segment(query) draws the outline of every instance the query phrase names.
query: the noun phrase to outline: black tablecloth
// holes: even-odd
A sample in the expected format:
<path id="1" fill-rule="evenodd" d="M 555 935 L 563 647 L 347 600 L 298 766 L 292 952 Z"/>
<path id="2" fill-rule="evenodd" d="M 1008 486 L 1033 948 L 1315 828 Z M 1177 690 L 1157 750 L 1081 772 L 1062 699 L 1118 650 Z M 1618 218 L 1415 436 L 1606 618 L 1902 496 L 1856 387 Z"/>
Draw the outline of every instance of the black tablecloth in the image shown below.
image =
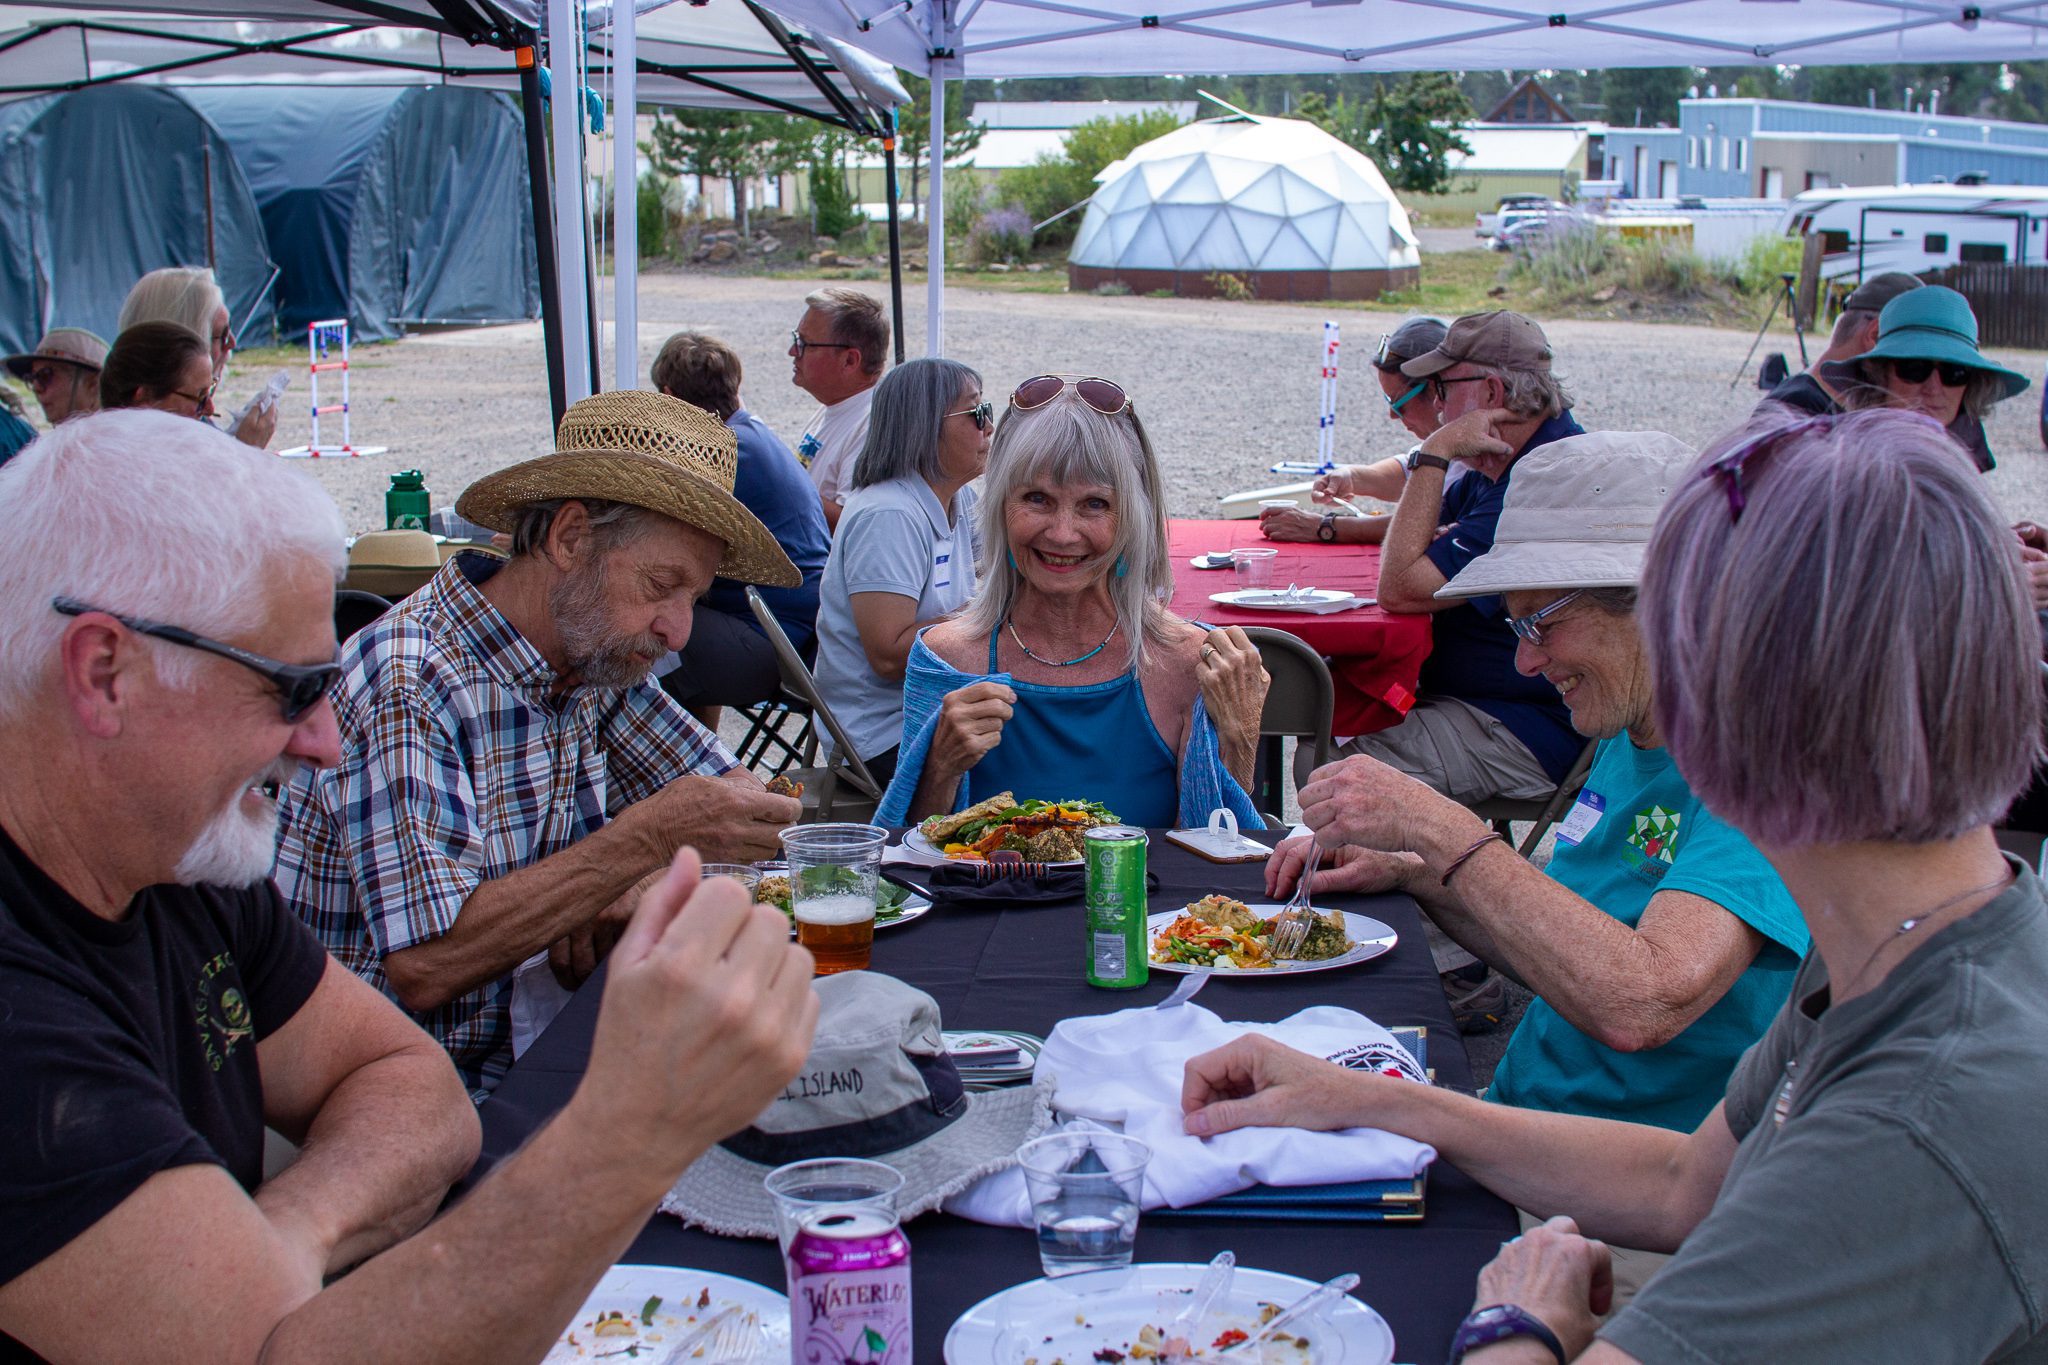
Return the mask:
<path id="1" fill-rule="evenodd" d="M 1420 1224 L 1347 1225 L 1188 1218 L 1141 1220 L 1135 1253 L 1140 1261 L 1204 1262 L 1223 1247 L 1235 1249 L 1240 1264 L 1321 1280 L 1350 1269 L 1362 1275 L 1357 1295 L 1386 1317 L 1396 1334 L 1398 1359 L 1431 1365 L 1445 1357 L 1454 1327 L 1470 1307 L 1477 1271 L 1517 1229 L 1512 1209 L 1441 1160 L 1429 1174 L 1426 1217 Z M 1158 1002 L 1183 978 L 1156 971 L 1146 987 L 1124 992 L 1087 987 L 1079 903 L 1024 910 L 941 910 L 877 936 L 872 965 L 932 994 L 949 1029 L 1012 1028 L 1044 1035 L 1065 1017 Z M 1412 901 L 1405 897 L 1324 897 L 1324 903 L 1375 916 L 1401 935 L 1395 951 L 1358 966 L 1296 976 L 1213 980 L 1197 1000 L 1227 1020 L 1272 1021 L 1321 1002 L 1351 1007 L 1388 1026 L 1427 1024 L 1430 1062 L 1440 1084 L 1469 1089 L 1469 1063 L 1449 1015 Z M 1029 1230 L 988 1227 L 932 1213 L 912 1221 L 917 1359 L 938 1362 L 945 1331 L 961 1313 L 991 1293 L 1040 1275 L 1035 1241 Z M 567 1100 L 589 1056 L 602 976 L 583 989 L 511 1070 L 481 1111 L 485 1139 L 478 1174 L 511 1152 Z M 624 1259 L 722 1271 L 781 1289 L 785 1273 L 774 1241 L 718 1238 L 656 1213 Z M 1149 864 L 1162 883 L 1151 904 L 1162 911 L 1215 891 L 1263 900 L 1259 864 L 1212 866 L 1154 836 Z"/>

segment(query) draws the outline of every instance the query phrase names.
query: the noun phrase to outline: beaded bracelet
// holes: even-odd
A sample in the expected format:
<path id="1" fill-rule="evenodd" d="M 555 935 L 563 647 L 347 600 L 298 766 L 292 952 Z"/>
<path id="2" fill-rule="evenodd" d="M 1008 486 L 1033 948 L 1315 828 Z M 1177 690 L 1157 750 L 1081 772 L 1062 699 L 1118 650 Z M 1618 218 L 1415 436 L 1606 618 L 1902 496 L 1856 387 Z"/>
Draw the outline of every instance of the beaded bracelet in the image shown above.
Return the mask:
<path id="1" fill-rule="evenodd" d="M 1489 843 L 1496 842 L 1506 844 L 1507 840 L 1497 832 L 1490 832 L 1472 844 L 1450 863 L 1440 877 L 1440 885 L 1447 887 L 1452 875 Z"/>

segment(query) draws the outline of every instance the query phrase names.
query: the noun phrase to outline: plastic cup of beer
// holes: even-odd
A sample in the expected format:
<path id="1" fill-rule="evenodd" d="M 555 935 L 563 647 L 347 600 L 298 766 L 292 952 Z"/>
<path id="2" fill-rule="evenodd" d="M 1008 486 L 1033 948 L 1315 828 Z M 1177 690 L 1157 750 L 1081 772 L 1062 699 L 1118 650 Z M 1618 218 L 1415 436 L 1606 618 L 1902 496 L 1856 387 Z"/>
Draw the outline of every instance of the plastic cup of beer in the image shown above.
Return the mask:
<path id="1" fill-rule="evenodd" d="M 813 954 L 818 976 L 868 968 L 874 931 L 877 887 L 882 849 L 888 837 L 885 829 L 871 824 L 823 823 L 788 827 L 780 833 L 789 868 L 793 914 L 799 942 Z"/>

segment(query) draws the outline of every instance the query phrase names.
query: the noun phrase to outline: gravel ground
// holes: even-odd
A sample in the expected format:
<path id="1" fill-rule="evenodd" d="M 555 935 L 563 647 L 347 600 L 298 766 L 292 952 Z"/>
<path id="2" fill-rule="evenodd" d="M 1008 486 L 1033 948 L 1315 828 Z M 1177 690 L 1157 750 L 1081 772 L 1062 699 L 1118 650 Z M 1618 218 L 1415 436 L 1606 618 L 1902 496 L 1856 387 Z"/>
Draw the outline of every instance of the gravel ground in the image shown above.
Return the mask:
<path id="1" fill-rule="evenodd" d="M 1407 432 L 1384 417 L 1365 355 L 1396 316 L 1308 306 L 955 289 L 949 296 L 948 351 L 980 368 L 998 398 L 1022 378 L 1050 370 L 1103 374 L 1124 383 L 1144 416 L 1165 467 L 1171 515 L 1210 515 L 1217 495 L 1277 481 L 1265 469 L 1274 460 L 1314 458 L 1322 320 L 1336 315 L 1350 344 L 1339 399 L 1338 447 L 1344 460 L 1372 459 L 1407 449 Z M 539 326 L 524 325 L 425 334 L 355 352 L 352 399 L 354 440 L 391 447 L 380 456 L 307 462 L 359 530 L 382 525 L 382 493 L 393 470 L 423 467 L 439 505 L 482 474 L 549 448 L 548 406 Z M 1559 321 L 1547 327 L 1581 421 L 1595 429 L 1663 429 L 1696 444 L 1747 412 L 1757 396 L 1751 381 L 1729 388 L 1752 334 L 1700 327 L 1607 321 Z M 749 367 L 748 407 L 792 440 L 816 406 L 787 380 L 786 339 L 815 280 L 670 274 L 645 277 L 640 290 L 642 373 L 665 336 L 684 327 L 709 331 L 732 343 Z M 2048 515 L 2048 463 L 2038 435 L 2038 401 L 2033 391 L 1992 411 L 1989 437 L 2001 461 L 1990 487 L 2012 517 Z M 267 369 L 240 367 L 224 386 L 230 411 L 262 384 Z M 912 348 L 924 337 L 924 288 L 915 276 L 906 290 Z M 2043 354 L 2000 351 L 1997 358 L 2040 382 Z M 276 444 L 304 445 L 307 420 L 288 411 Z M 303 374 L 296 370 L 288 405 L 303 397 Z M 1790 350 L 1789 334 L 1766 345 Z"/>

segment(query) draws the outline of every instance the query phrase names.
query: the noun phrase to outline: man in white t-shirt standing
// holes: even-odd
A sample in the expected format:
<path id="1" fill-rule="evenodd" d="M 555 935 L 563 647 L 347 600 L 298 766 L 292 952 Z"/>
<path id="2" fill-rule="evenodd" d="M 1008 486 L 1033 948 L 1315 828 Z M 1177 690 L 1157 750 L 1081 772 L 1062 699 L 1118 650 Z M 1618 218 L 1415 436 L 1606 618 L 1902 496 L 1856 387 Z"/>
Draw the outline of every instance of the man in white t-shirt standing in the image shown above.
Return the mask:
<path id="1" fill-rule="evenodd" d="M 793 383 L 824 404 L 805 429 L 795 451 L 818 491 L 828 525 L 836 530 L 849 474 L 866 440 L 871 392 L 885 370 L 890 333 L 888 318 L 880 299 L 851 288 L 836 286 L 819 290 L 806 297 L 807 310 L 792 334 Z"/>

